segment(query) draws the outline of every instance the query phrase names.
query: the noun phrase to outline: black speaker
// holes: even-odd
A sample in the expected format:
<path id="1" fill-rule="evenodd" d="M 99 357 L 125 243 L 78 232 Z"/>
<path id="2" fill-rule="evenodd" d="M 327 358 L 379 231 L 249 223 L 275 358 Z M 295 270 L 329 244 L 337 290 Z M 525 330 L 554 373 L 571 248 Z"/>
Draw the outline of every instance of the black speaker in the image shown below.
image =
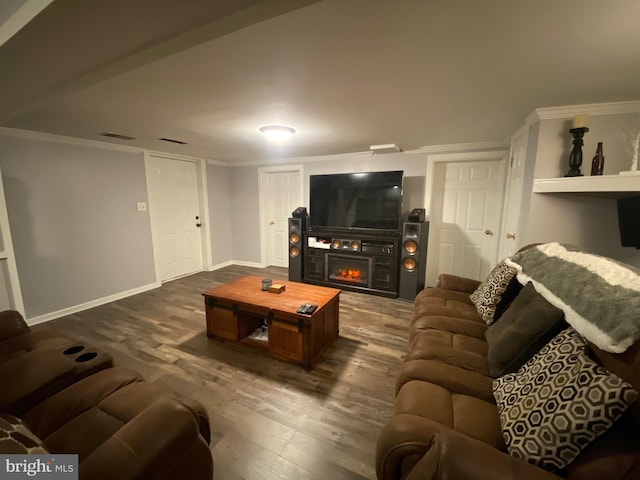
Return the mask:
<path id="1" fill-rule="evenodd" d="M 306 229 L 307 218 L 306 216 L 301 218 L 288 218 L 288 234 L 289 280 L 291 281 L 302 282 L 303 276 L 303 234 Z"/>
<path id="2" fill-rule="evenodd" d="M 292 213 L 292 217 L 297 218 L 305 218 L 308 216 L 307 212 L 306 207 L 297 207 Z"/>
<path id="3" fill-rule="evenodd" d="M 415 299 L 417 293 L 423 289 L 425 285 L 426 265 L 428 234 L 429 225 L 428 222 L 404 222 L 401 243 L 400 263 L 399 270 L 399 298 L 411 301 Z"/>
<path id="4" fill-rule="evenodd" d="M 414 208 L 408 215 L 408 221 L 411 222 L 424 222 L 426 217 L 425 216 L 426 210 L 423 208 Z"/>
<path id="5" fill-rule="evenodd" d="M 362 241 L 359 239 L 347 239 L 333 238 L 331 244 L 331 249 L 336 250 L 361 251 Z"/>

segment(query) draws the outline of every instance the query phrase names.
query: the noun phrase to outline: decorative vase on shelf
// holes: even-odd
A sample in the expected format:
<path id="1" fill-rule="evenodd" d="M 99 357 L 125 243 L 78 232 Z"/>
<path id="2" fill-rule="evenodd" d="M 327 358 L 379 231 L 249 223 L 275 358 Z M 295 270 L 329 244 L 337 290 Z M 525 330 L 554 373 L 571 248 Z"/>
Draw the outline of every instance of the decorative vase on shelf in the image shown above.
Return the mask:
<path id="1" fill-rule="evenodd" d="M 636 119 L 634 124 L 618 132 L 619 137 L 623 140 L 626 149 L 631 156 L 631 163 L 630 170 L 626 171 L 621 171 L 619 175 L 640 175 L 640 170 L 638 170 L 638 161 L 640 154 L 640 115 Z"/>
<path id="2" fill-rule="evenodd" d="M 596 152 L 592 160 L 591 173 L 592 176 L 598 176 L 603 175 L 604 165 L 605 158 L 603 154 L 603 142 L 598 142 Z"/>

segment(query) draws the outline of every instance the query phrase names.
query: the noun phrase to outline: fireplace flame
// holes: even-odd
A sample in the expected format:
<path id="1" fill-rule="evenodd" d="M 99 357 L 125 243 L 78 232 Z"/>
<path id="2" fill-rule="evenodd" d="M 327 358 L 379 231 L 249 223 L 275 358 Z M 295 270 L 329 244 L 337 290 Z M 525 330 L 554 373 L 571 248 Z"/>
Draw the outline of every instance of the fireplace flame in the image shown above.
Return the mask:
<path id="1" fill-rule="evenodd" d="M 336 275 L 337 278 L 345 280 L 355 281 L 359 281 L 361 278 L 361 273 L 359 269 L 339 269 Z"/>

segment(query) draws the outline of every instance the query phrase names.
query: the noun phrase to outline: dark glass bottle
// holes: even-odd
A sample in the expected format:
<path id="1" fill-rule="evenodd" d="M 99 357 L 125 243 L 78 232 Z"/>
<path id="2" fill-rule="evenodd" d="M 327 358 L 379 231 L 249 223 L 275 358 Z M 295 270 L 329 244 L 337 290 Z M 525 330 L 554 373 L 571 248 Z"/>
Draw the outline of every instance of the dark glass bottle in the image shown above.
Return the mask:
<path id="1" fill-rule="evenodd" d="M 592 160 L 591 173 L 592 176 L 603 175 L 604 165 L 605 158 L 603 154 L 603 142 L 598 142 L 596 152 Z"/>

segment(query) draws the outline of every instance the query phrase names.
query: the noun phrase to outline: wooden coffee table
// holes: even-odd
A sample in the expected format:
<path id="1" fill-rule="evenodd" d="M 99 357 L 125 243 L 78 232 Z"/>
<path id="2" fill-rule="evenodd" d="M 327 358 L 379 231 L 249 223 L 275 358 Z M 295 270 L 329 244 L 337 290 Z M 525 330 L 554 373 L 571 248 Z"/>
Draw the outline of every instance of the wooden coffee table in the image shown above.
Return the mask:
<path id="1" fill-rule="evenodd" d="M 261 290 L 261 276 L 248 276 L 235 281 L 203 292 L 205 304 L 207 333 L 208 337 L 232 341 L 264 349 L 272 356 L 301 364 L 308 370 L 312 369 L 316 360 L 323 351 L 339 333 L 339 289 L 278 280 L 273 283 L 285 284 L 286 291 L 276 294 Z M 297 314 L 297 310 L 300 306 L 309 303 L 319 305 L 312 315 Z M 264 325 L 268 326 L 268 339 L 262 340 L 251 338 L 252 333 Z"/>

